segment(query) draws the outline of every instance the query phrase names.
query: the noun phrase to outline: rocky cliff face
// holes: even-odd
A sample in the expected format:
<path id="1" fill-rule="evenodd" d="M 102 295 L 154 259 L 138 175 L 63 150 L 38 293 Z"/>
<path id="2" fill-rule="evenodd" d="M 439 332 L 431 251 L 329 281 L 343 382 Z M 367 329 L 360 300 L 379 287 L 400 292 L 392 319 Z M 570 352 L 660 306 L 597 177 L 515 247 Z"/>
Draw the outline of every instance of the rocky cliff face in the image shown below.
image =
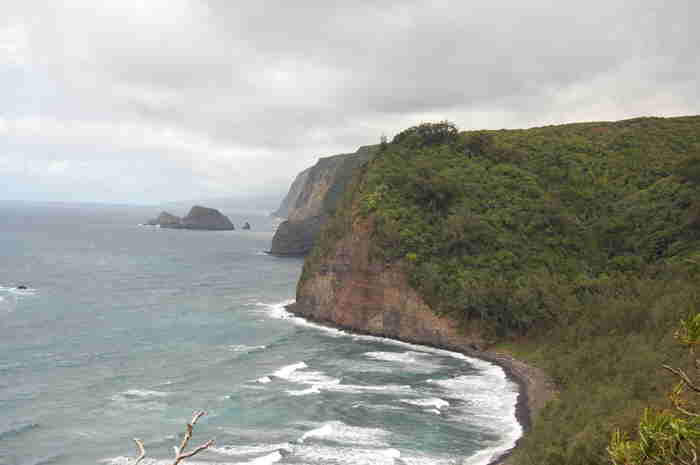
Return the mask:
<path id="1" fill-rule="evenodd" d="M 307 260 L 303 276 L 298 285 L 294 312 L 317 321 L 326 322 L 352 330 L 399 339 L 410 342 L 435 345 L 458 350 L 475 351 L 485 343 L 479 327 L 460 328 L 459 323 L 449 318 L 437 316 L 409 284 L 399 264 L 391 265 L 374 262 L 370 259 L 371 229 L 370 220 L 359 220 L 354 223 L 350 232 L 334 244 L 329 244 L 331 251 L 319 259 Z"/>
<path id="2" fill-rule="evenodd" d="M 271 217 L 288 218 L 290 211 L 296 203 L 306 183 L 309 173 L 312 168 L 307 168 L 307 169 L 298 174 L 291 186 L 287 194 L 280 205 L 278 209 L 271 213 Z"/>
<path id="3" fill-rule="evenodd" d="M 297 287 L 296 302 L 288 307 L 291 312 L 311 320 L 360 333 L 396 339 L 407 342 L 445 348 L 497 363 L 520 385 L 520 396 L 516 416 L 525 429 L 529 429 L 533 415 L 553 397 L 555 390 L 549 379 L 541 369 L 528 365 L 505 354 L 490 351 L 480 323 L 472 322 L 466 327 L 450 317 L 437 315 L 409 284 L 400 264 L 379 263 L 371 259 L 372 220 L 355 218 L 350 231 L 337 241 L 327 238 L 323 245 L 325 252 L 306 259 L 304 271 Z"/>
<path id="4" fill-rule="evenodd" d="M 288 221 L 281 223 L 272 241 L 270 253 L 274 255 L 290 256 L 294 255 L 299 256 L 307 254 L 317 242 L 322 226 L 334 211 L 336 204 L 341 197 L 356 168 L 371 158 L 375 154 L 376 146 L 364 146 L 354 153 L 321 158 L 316 164 L 298 175 L 278 211 L 282 212 L 286 210 Z"/>

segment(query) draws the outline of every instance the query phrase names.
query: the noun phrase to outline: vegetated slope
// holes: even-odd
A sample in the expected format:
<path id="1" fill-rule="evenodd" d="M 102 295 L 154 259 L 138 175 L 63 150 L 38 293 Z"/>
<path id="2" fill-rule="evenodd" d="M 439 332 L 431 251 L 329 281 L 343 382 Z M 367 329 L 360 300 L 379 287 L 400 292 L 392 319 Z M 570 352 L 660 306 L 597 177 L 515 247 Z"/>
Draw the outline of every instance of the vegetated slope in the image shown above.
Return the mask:
<path id="1" fill-rule="evenodd" d="M 623 121 L 576 124 L 520 130 L 483 131 L 458 133 L 450 123 L 424 124 L 401 132 L 364 166 L 349 188 L 337 212 L 323 232 L 321 242 L 307 260 L 298 290 L 306 289 L 305 283 L 326 272 L 323 263 L 336 253 L 335 245 L 361 224 L 371 223 L 372 235 L 368 260 L 376 266 L 402 270 L 414 289 L 435 312 L 461 322 L 465 329 L 483 327 L 490 342 L 545 369 L 558 385 L 561 394 L 542 411 L 512 460 L 521 463 L 608 463 L 605 448 L 612 430 L 618 427 L 632 431 L 645 405 L 663 406 L 670 379 L 661 374 L 661 363 L 683 364 L 686 356 L 671 340 L 680 319 L 700 310 L 697 280 L 700 269 L 700 116 L 676 118 L 641 118 Z"/>

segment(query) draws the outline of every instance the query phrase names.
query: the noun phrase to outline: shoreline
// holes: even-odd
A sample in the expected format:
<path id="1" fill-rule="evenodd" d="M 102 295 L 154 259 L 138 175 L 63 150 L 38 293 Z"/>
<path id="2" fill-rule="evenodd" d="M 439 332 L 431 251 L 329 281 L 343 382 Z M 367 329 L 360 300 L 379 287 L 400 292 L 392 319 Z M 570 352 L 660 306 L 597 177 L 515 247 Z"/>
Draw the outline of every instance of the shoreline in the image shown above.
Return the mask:
<path id="1" fill-rule="evenodd" d="M 485 350 L 479 350 L 469 346 L 447 345 L 435 343 L 428 341 L 403 339 L 382 334 L 339 325 L 332 321 L 316 318 L 299 311 L 295 302 L 284 306 L 285 310 L 293 315 L 315 323 L 346 331 L 354 334 L 380 337 L 411 344 L 416 344 L 449 351 L 460 353 L 466 356 L 490 362 L 500 367 L 504 372 L 507 378 L 518 386 L 518 394 L 515 409 L 515 417 L 522 429 L 523 433 L 516 441 L 515 445 L 489 461 L 487 465 L 506 465 L 508 459 L 519 445 L 524 437 L 531 428 L 534 414 L 545 405 L 547 401 L 553 398 L 555 390 L 545 373 L 540 369 L 532 366 L 507 354 Z"/>

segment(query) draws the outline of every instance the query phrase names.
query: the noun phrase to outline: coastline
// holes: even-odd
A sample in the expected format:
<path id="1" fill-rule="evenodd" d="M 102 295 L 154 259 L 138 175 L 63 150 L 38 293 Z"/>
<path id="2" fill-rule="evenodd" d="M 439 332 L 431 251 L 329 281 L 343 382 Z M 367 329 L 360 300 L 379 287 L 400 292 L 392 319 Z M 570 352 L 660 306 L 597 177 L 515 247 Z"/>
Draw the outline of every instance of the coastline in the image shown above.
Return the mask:
<path id="1" fill-rule="evenodd" d="M 531 429 L 533 416 L 554 396 L 555 390 L 553 385 L 542 370 L 504 353 L 475 349 L 473 345 L 448 345 L 422 340 L 414 340 L 402 338 L 340 325 L 332 321 L 318 318 L 300 311 L 295 302 L 284 307 L 286 311 L 293 315 L 318 324 L 347 331 L 351 333 L 385 338 L 412 344 L 417 344 L 460 353 L 466 356 L 483 360 L 494 364 L 500 367 L 508 378 L 518 386 L 518 395 L 515 410 L 515 418 L 522 428 L 523 433 L 517 440 L 514 447 L 494 458 L 486 465 L 508 465 L 508 459 L 521 442 L 526 433 Z"/>

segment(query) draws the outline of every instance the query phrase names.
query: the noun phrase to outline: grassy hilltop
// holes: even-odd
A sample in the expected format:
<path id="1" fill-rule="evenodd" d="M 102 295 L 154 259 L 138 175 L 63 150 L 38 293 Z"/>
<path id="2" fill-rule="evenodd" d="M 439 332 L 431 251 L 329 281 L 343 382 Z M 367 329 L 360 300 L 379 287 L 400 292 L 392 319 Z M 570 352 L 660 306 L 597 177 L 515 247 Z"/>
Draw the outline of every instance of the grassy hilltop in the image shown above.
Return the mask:
<path id="1" fill-rule="evenodd" d="M 515 130 L 458 132 L 450 123 L 425 124 L 408 129 L 380 145 L 376 156 L 359 170 L 304 268 L 308 269 L 332 251 L 334 241 L 348 232 L 355 218 L 368 218 L 374 223 L 372 260 L 400 265 L 417 291 L 436 312 L 453 316 L 468 325 L 475 321 L 488 328 L 489 339 L 497 347 L 544 368 L 556 382 L 561 394 L 545 408 L 513 459 L 520 464 L 588 464 L 609 462 L 605 449 L 615 428 L 633 432 L 645 406 L 666 406 L 666 394 L 673 380 L 661 372 L 663 362 L 682 367 L 688 363 L 686 352 L 672 340 L 680 319 L 700 311 L 700 116 L 674 118 L 640 118 L 616 122 L 600 122 Z"/>

